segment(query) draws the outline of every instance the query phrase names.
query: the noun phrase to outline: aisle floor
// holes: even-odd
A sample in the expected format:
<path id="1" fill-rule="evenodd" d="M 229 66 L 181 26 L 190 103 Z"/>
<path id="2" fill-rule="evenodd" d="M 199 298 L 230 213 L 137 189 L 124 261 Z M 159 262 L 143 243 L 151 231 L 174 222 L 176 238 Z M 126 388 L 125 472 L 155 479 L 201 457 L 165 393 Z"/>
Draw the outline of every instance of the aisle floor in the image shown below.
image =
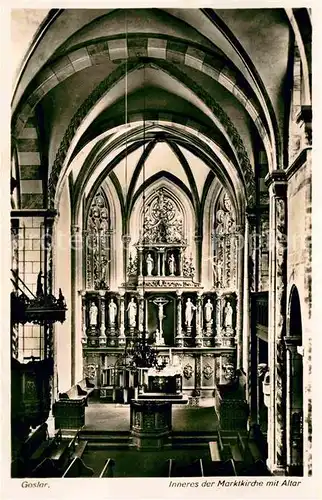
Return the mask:
<path id="1" fill-rule="evenodd" d="M 85 425 L 84 429 L 89 430 L 128 431 L 130 427 L 130 406 L 111 403 L 101 403 L 90 400 L 85 412 Z M 198 408 L 189 406 L 173 405 L 172 412 L 172 419 L 173 431 L 215 431 L 218 426 L 218 422 L 212 400 L 202 402 L 204 405 Z"/>

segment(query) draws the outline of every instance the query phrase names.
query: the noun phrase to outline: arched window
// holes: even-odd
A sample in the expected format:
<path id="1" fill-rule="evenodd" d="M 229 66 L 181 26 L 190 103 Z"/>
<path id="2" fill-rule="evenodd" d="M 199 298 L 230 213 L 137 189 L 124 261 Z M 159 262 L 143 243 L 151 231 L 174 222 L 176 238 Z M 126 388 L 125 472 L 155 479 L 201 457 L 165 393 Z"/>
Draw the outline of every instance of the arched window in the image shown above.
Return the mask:
<path id="1" fill-rule="evenodd" d="M 111 249 L 110 246 L 111 241 L 110 220 L 110 210 L 104 190 L 100 188 L 92 200 L 88 213 L 85 232 L 86 236 L 85 240 L 86 270 L 86 288 L 89 290 L 103 290 L 109 288 L 110 274 Z"/>
<path id="2" fill-rule="evenodd" d="M 237 256 L 238 242 L 236 229 L 236 215 L 230 198 L 227 192 L 223 191 L 219 198 L 215 212 L 214 243 L 214 287 L 222 289 L 235 290 L 237 286 Z"/>

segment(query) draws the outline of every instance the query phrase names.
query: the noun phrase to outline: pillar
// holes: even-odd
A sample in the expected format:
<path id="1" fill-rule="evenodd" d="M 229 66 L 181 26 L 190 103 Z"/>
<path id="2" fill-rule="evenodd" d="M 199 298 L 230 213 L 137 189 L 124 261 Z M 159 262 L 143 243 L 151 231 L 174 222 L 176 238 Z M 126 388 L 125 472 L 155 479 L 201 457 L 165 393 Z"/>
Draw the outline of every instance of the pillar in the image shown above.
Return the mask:
<path id="1" fill-rule="evenodd" d="M 160 264 L 161 272 L 161 276 L 165 276 L 165 267 L 164 248 L 160 249 Z"/>
<path id="2" fill-rule="evenodd" d="M 196 305 L 196 346 L 201 347 L 202 347 L 203 343 L 202 332 L 202 317 L 201 319 L 202 311 L 202 295 L 199 291 L 197 294 Z"/>
<path id="3" fill-rule="evenodd" d="M 195 238 L 196 252 L 196 272 L 197 276 L 196 277 L 198 282 L 202 281 L 201 280 L 201 268 L 202 270 L 201 261 L 201 255 L 202 239 L 202 235 L 196 234 L 194 240 Z"/>
<path id="4" fill-rule="evenodd" d="M 236 314 L 236 335 L 235 333 L 237 355 L 236 364 L 236 369 L 241 369 L 243 366 L 243 307 L 244 281 L 245 278 L 244 273 L 244 244 L 247 245 L 246 240 L 244 241 L 243 234 L 244 236 L 243 227 L 239 226 L 236 228 L 236 232 L 235 236 L 238 242 L 237 249 L 237 260 L 238 258 L 237 267 L 237 301 L 236 305 L 237 309 Z M 232 237 L 230 234 L 226 237 Z"/>
<path id="5" fill-rule="evenodd" d="M 177 291 L 177 329 L 175 342 L 176 346 L 181 347 L 183 347 L 184 341 L 183 343 L 182 326 L 182 293 L 181 291 Z"/>
<path id="6" fill-rule="evenodd" d="M 142 292 L 141 292 L 139 296 L 139 301 L 138 320 L 138 327 L 140 334 L 141 335 L 142 335 L 144 328 L 144 296 Z"/>
<path id="7" fill-rule="evenodd" d="M 295 465 L 300 465 L 294 461 L 294 447 L 293 440 L 292 417 L 294 410 L 303 410 L 303 404 L 301 408 L 297 407 L 294 408 L 294 392 L 297 393 L 301 389 L 296 386 L 297 379 L 296 378 L 297 373 L 294 373 L 294 367 L 296 363 L 296 359 L 300 359 L 300 355 L 298 352 L 298 348 L 300 348 L 302 340 L 300 336 L 287 336 L 284 338 L 286 349 L 286 434 L 285 438 L 286 444 L 286 467 L 289 468 Z"/>
<path id="8" fill-rule="evenodd" d="M 268 410 L 268 466 L 275 475 L 284 475 L 286 462 L 285 450 L 286 446 L 285 437 L 285 375 L 284 344 L 283 340 L 286 314 L 286 246 L 287 242 L 286 238 L 287 220 L 286 214 L 287 206 L 286 194 L 287 186 L 284 171 L 275 171 L 266 176 L 266 182 L 269 189 L 270 205 L 269 270 L 269 299 L 268 352 L 270 375 L 270 404 Z"/>
<path id="9" fill-rule="evenodd" d="M 220 293 L 217 293 L 216 298 L 215 323 L 216 321 L 215 330 L 215 346 L 221 346 L 222 342 L 221 338 L 222 322 L 222 298 Z"/>
<path id="10" fill-rule="evenodd" d="M 86 344 L 87 342 L 87 331 L 86 333 L 87 328 L 86 323 L 86 293 L 84 290 L 82 293 L 81 291 L 82 309 L 82 343 Z"/>
<path id="11" fill-rule="evenodd" d="M 128 280 L 127 279 L 127 270 L 128 252 L 129 244 L 131 240 L 131 239 L 130 235 L 124 234 L 122 235 L 123 249 L 123 269 L 124 281 Z"/>
<path id="12" fill-rule="evenodd" d="M 54 359 L 54 364 L 53 373 L 50 379 L 50 388 L 51 400 L 49 416 L 47 420 L 48 430 L 49 437 L 53 437 L 55 433 L 54 417 L 52 408 L 55 401 L 55 396 L 57 392 L 57 366 L 56 361 L 57 357 L 55 352 L 56 348 L 56 340 L 54 337 L 54 330 L 52 324 L 48 325 L 44 324 L 45 348 L 45 357 Z M 44 229 L 45 227 L 44 240 L 45 245 L 44 252 L 44 272 L 45 276 L 44 289 L 45 293 L 49 294 L 53 294 L 53 232 L 55 220 L 55 216 L 50 216 L 44 218 Z"/>
<path id="13" fill-rule="evenodd" d="M 138 247 L 137 249 L 138 253 L 138 273 L 141 278 L 143 275 L 143 251 L 142 247 Z"/>
<path id="14" fill-rule="evenodd" d="M 179 260 L 178 258 L 179 264 L 178 275 L 181 276 L 183 276 L 183 248 L 180 248 L 179 251 Z"/>
<path id="15" fill-rule="evenodd" d="M 106 332 L 105 313 L 106 306 L 105 299 L 105 294 L 104 290 L 99 292 L 100 300 L 100 345 L 102 346 L 106 345 Z"/>
<path id="16" fill-rule="evenodd" d="M 244 243 L 244 261 L 243 284 L 243 315 L 242 344 L 242 367 L 246 377 L 246 395 L 250 408 L 250 418 L 251 422 L 256 421 L 256 402 L 252 401 L 252 396 L 256 398 L 257 386 L 253 387 L 253 392 L 251 387 L 252 377 L 251 354 L 251 321 L 250 286 L 251 288 L 249 262 L 250 256 L 250 239 L 253 232 L 253 228 L 256 227 L 256 215 L 249 211 L 247 211 L 245 220 Z M 256 350 L 257 345 L 254 346 Z"/>
<path id="17" fill-rule="evenodd" d="M 121 294 L 120 297 L 120 325 L 119 342 L 119 346 L 123 346 L 124 345 L 126 340 L 125 335 L 125 311 L 124 294 Z"/>

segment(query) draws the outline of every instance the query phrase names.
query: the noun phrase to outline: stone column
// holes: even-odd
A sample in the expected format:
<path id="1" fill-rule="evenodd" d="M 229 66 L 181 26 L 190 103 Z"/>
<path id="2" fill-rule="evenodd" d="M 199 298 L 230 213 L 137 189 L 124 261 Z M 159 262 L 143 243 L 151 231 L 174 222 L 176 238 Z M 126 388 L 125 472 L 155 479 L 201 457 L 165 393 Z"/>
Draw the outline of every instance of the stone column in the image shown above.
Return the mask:
<path id="1" fill-rule="evenodd" d="M 237 261 L 236 265 L 237 269 L 237 292 L 236 315 L 236 325 L 235 336 L 237 353 L 236 368 L 238 369 L 242 368 L 243 364 L 243 313 L 244 313 L 242 305 L 243 304 L 244 282 L 245 277 L 244 274 L 244 228 L 241 226 L 237 226 L 235 236 L 238 242 L 237 247 Z M 249 244 L 245 242 L 245 245 Z"/>
<path id="2" fill-rule="evenodd" d="M 164 248 L 160 248 L 160 253 L 161 267 L 160 265 L 161 269 L 161 276 L 165 276 L 165 260 L 164 256 L 165 258 Z"/>
<path id="3" fill-rule="evenodd" d="M 195 386 L 194 393 L 195 397 L 199 397 L 201 392 L 201 354 L 196 354 L 194 355 L 195 359 Z"/>
<path id="4" fill-rule="evenodd" d="M 86 305 L 86 292 L 84 291 L 81 292 L 82 304 L 82 343 L 86 345 L 87 343 L 87 327 L 86 322 L 87 324 Z"/>
<path id="5" fill-rule="evenodd" d="M 287 241 L 286 236 L 287 220 L 286 216 L 287 204 L 286 194 L 287 184 L 284 171 L 274 171 L 266 177 L 270 198 L 270 227 L 269 250 L 270 259 L 269 264 L 269 303 L 268 352 L 270 375 L 270 404 L 268 410 L 268 466 L 275 475 L 284 475 L 286 462 L 285 451 L 285 359 L 283 340 L 286 314 L 286 260 L 287 254 L 286 247 Z"/>
<path id="6" fill-rule="evenodd" d="M 246 215 L 244 237 L 244 261 L 243 284 L 243 313 L 242 344 L 242 367 L 246 377 L 246 388 L 245 386 L 246 397 L 250 406 L 251 412 L 254 406 L 251 402 L 251 379 L 252 375 L 251 370 L 251 351 L 250 353 L 251 345 L 251 335 L 250 312 L 250 284 L 249 275 L 250 271 L 249 267 L 250 251 L 250 240 L 252 232 L 252 228 L 256 225 L 256 217 L 254 213 L 247 211 Z M 254 415 L 250 414 L 250 420 L 253 421 Z M 256 395 L 256 388 L 254 392 Z"/>
<path id="7" fill-rule="evenodd" d="M 128 280 L 127 279 L 127 266 L 128 254 L 129 244 L 131 240 L 131 239 L 130 235 L 124 234 L 122 235 L 123 249 L 123 269 L 124 281 Z"/>
<path id="8" fill-rule="evenodd" d="M 120 323 L 119 342 L 119 346 L 121 346 L 125 345 L 126 340 L 125 333 L 125 311 L 124 294 L 121 294 L 120 297 Z"/>
<path id="9" fill-rule="evenodd" d="M 144 308 L 145 304 L 143 292 L 140 292 L 139 298 L 139 302 L 138 321 L 138 328 L 140 335 L 141 337 L 144 329 Z"/>
<path id="10" fill-rule="evenodd" d="M 202 295 L 199 291 L 197 294 L 196 305 L 196 346 L 198 347 L 202 347 L 203 345 L 202 330 L 202 320 L 201 316 L 202 312 Z"/>
<path id="11" fill-rule="evenodd" d="M 196 278 L 199 283 L 201 280 L 201 268 L 202 270 L 201 261 L 201 253 L 202 239 L 202 235 L 196 234 L 194 240 L 195 238 L 196 257 Z"/>
<path id="12" fill-rule="evenodd" d="M 138 247 L 137 249 L 138 253 L 138 273 L 141 278 L 143 275 L 143 251 L 142 247 Z"/>
<path id="13" fill-rule="evenodd" d="M 222 337 L 221 333 L 222 329 L 222 297 L 220 293 L 217 293 L 216 298 L 216 302 L 215 319 L 216 323 L 215 328 L 215 346 L 220 347 L 222 344 Z"/>
<path id="14" fill-rule="evenodd" d="M 57 391 L 57 367 L 55 347 L 56 347 L 56 342 L 54 336 L 54 329 L 52 324 L 44 324 L 45 348 L 45 357 L 54 359 L 54 366 L 53 373 L 50 379 L 50 388 L 51 400 L 49 417 L 47 418 L 48 432 L 49 436 L 53 437 L 55 433 L 53 410 L 53 404 L 55 400 L 55 395 Z M 44 252 L 44 274 L 45 272 L 44 289 L 45 293 L 49 294 L 53 294 L 53 260 L 54 256 L 53 239 L 53 234 L 55 219 L 55 214 L 49 214 L 44 220 L 44 241 L 45 245 Z M 75 316 L 72 321 L 72 352 L 72 378 L 73 379 L 75 371 Z M 76 304 L 76 291 L 72 287 L 72 296 L 75 306 Z M 71 254 L 71 258 L 73 258 L 73 251 Z M 72 263 L 72 273 L 73 271 L 73 261 Z"/>
<path id="15" fill-rule="evenodd" d="M 160 276 L 161 274 L 161 254 L 159 250 L 157 252 L 157 276 Z"/>
<path id="16" fill-rule="evenodd" d="M 105 347 L 106 343 L 106 333 L 105 314 L 105 292 L 100 290 L 99 294 L 100 298 L 100 345 Z"/>
<path id="17" fill-rule="evenodd" d="M 292 430 L 292 414 L 294 409 L 293 406 L 293 383 L 294 379 L 293 376 L 294 360 L 299 356 L 298 349 L 300 346 L 302 340 L 300 336 L 286 336 L 284 338 L 286 349 L 286 466 L 289 467 L 294 465 L 293 460 L 293 453 Z"/>
<path id="18" fill-rule="evenodd" d="M 177 291 L 177 329 L 175 342 L 176 346 L 181 347 L 183 347 L 184 343 L 182 332 L 182 293 L 181 291 Z"/>

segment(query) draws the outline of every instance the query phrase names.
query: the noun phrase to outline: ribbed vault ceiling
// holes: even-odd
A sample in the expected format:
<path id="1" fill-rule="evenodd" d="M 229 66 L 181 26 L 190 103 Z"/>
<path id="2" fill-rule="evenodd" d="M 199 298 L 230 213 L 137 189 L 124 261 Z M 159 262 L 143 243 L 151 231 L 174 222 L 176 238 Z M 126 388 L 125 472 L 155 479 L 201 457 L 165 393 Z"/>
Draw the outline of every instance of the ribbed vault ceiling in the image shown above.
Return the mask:
<path id="1" fill-rule="evenodd" d="M 49 194 L 53 193 L 68 179 L 72 182 L 74 195 L 80 197 L 99 179 L 110 176 L 125 207 L 129 207 L 141 187 L 165 175 L 179 187 L 187 191 L 196 208 L 201 202 L 210 183 L 216 178 L 230 191 L 237 201 L 242 195 L 248 202 L 256 181 L 256 157 L 266 154 L 266 162 L 271 169 L 281 162 L 283 146 L 280 141 L 284 117 L 284 104 L 281 89 L 287 70 L 289 45 L 291 40 L 290 26 L 283 10 L 240 10 L 182 9 L 72 10 L 68 9 L 60 12 L 35 48 L 16 87 L 13 102 L 13 130 L 20 141 L 29 118 L 36 117 L 42 161 L 41 169 L 44 182 L 49 182 Z M 274 62 L 273 69 L 269 72 L 266 64 Z"/>

